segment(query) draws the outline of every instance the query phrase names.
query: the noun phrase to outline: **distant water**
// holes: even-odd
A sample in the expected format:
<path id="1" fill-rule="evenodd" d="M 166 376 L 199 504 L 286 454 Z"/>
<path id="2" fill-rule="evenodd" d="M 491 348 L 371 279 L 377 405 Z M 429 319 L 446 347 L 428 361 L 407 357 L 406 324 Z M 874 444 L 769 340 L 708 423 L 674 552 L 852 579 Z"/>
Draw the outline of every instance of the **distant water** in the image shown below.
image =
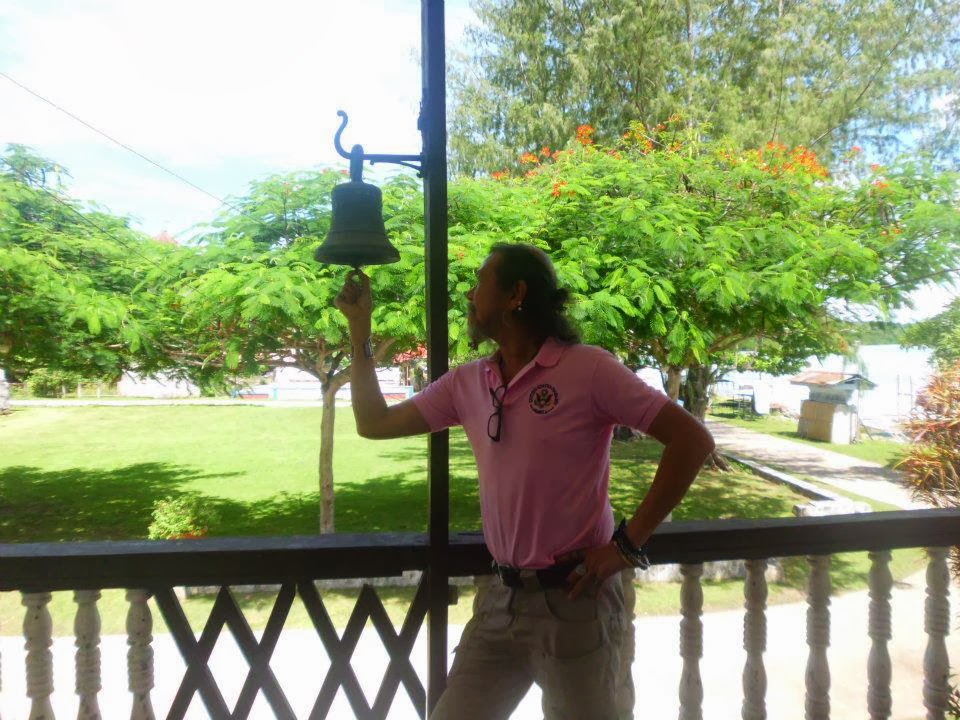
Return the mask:
<path id="1" fill-rule="evenodd" d="M 868 345 L 860 348 L 857 358 L 852 360 L 837 356 L 828 356 L 821 361 L 814 357 L 808 359 L 807 369 L 861 374 L 877 385 L 875 389 L 864 391 L 859 399 L 855 392 L 853 402 L 859 407 L 862 420 L 867 425 L 893 431 L 901 421 L 908 416 L 916 404 L 916 396 L 929 382 L 932 372 L 930 364 L 931 351 L 927 349 L 904 349 L 897 345 Z M 777 376 L 753 372 L 731 372 L 726 375 L 723 382 L 717 385 L 719 393 L 736 392 L 745 386 L 768 392 L 771 402 L 783 405 L 793 413 L 799 413 L 801 402 L 809 396 L 808 387 L 790 384 L 788 376 Z"/>

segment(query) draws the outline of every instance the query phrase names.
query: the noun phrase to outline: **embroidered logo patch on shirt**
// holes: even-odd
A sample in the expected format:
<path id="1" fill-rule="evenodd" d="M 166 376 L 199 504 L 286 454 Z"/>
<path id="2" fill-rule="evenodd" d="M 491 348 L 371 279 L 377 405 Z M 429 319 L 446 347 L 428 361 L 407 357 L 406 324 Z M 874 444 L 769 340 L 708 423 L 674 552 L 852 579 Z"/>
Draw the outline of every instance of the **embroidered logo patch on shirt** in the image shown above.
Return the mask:
<path id="1" fill-rule="evenodd" d="M 531 410 L 538 414 L 545 414 L 550 412 L 557 407 L 559 399 L 556 388 L 548 384 L 542 384 L 537 386 L 530 392 L 529 399 L 529 403 Z"/>

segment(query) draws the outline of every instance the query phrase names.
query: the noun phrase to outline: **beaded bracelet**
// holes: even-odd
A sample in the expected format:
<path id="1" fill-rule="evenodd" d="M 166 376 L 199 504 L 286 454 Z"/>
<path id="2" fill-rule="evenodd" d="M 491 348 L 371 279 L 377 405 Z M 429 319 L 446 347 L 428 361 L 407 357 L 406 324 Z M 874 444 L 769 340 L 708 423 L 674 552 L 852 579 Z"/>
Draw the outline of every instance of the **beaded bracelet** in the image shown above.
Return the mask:
<path id="1" fill-rule="evenodd" d="M 651 563 L 643 548 L 635 546 L 627 534 L 626 529 L 627 522 L 623 519 L 613 534 L 612 541 L 623 558 L 627 561 L 634 567 L 645 569 L 649 568 Z"/>

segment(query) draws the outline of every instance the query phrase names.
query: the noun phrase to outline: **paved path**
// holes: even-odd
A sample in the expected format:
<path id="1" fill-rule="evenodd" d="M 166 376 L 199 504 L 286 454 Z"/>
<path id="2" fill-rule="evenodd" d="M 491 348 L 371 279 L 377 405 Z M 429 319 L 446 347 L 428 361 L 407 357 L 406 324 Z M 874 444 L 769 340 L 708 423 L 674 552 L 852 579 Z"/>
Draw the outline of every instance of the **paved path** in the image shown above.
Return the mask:
<path id="1" fill-rule="evenodd" d="M 710 423 L 719 446 L 798 475 L 810 475 L 839 488 L 906 508 L 913 505 L 895 474 L 875 464 L 721 424 Z M 871 642 L 866 630 L 869 598 L 864 590 L 831 598 L 831 716 L 840 719 L 866 717 L 866 666 Z M 892 600 L 893 638 L 888 646 L 893 666 L 893 720 L 918 720 L 926 715 L 922 702 L 922 669 L 926 638 L 923 627 L 924 577 L 921 573 L 895 585 Z M 636 720 L 660 720 L 677 716 L 680 671 L 678 616 L 639 617 L 636 621 L 638 655 L 632 671 L 638 692 Z M 765 662 L 768 680 L 768 717 L 778 720 L 800 720 L 804 715 L 805 629 L 806 603 L 795 603 L 770 607 L 767 612 L 768 635 Z M 703 717 L 707 720 L 726 720 L 740 717 L 743 626 L 743 611 L 735 610 L 704 615 L 704 654 L 701 667 L 704 691 Z M 320 642 L 311 631 L 293 630 L 283 632 L 271 664 L 298 717 L 307 717 L 328 663 Z M 103 638 L 103 688 L 101 703 L 105 718 L 129 717 L 130 700 L 126 688 L 126 638 L 119 635 Z M 0 637 L 3 676 L 0 697 L 0 718 L 27 718 L 23 670 L 23 640 L 15 637 Z M 162 718 L 174 695 L 184 668 L 169 635 L 158 635 L 154 642 L 157 672 L 154 706 Z M 54 707 L 58 718 L 76 717 L 76 700 L 73 693 L 73 640 L 60 637 L 54 641 L 55 685 Z M 246 675 L 246 665 L 231 638 L 222 636 L 211 658 L 211 669 L 229 703 L 236 697 Z M 351 661 L 362 687 L 372 702 L 388 660 L 373 631 L 366 632 Z M 534 686 L 513 716 L 514 720 L 540 720 L 539 693 Z M 404 720 L 418 717 L 402 689 L 389 717 Z M 422 678 L 426 669 L 425 631 L 414 648 L 413 663 Z M 337 719 L 354 717 L 341 692 L 329 717 Z M 960 659 L 960 632 L 947 638 L 951 657 Z M 261 697 L 254 706 L 253 718 L 273 718 Z M 195 699 L 187 718 L 207 718 L 201 702 Z M 450 626 L 450 648 L 457 643 L 463 626 Z M 957 586 L 950 588 L 953 614 L 960 605 Z"/>
<path id="2" fill-rule="evenodd" d="M 912 500 L 909 491 L 904 485 L 901 474 L 882 465 L 831 451 L 715 421 L 708 421 L 707 425 L 720 448 L 798 476 L 809 476 L 836 488 L 905 509 L 917 509 L 929 506 Z"/>

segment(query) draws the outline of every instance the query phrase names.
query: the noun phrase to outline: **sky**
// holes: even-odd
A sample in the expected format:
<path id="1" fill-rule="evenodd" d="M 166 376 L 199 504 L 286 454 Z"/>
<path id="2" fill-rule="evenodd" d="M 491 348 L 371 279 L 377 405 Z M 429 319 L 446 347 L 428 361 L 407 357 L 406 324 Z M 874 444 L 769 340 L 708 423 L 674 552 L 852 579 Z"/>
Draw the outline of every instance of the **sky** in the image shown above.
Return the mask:
<path id="1" fill-rule="evenodd" d="M 345 148 L 360 142 L 367 152 L 407 154 L 420 153 L 421 139 L 416 127 L 421 92 L 420 45 L 420 5 L 418 0 L 275 0 L 271 2 L 171 0 L 160 4 L 125 0 L 4 0 L 0 5 L 0 72 L 221 200 L 242 194 L 250 181 L 270 174 L 342 162 L 332 145 L 340 108 L 351 116 L 342 140 Z M 153 235 L 165 231 L 180 238 L 196 223 L 214 218 L 219 202 L 166 173 L 0 75 L 0 144 L 23 143 L 69 170 L 69 193 L 80 199 L 93 199 L 115 214 L 133 216 L 135 226 Z M 472 13 L 464 0 L 447 3 L 448 46 L 456 42 Z"/>
<path id="2" fill-rule="evenodd" d="M 95 200 L 104 210 L 132 218 L 132 225 L 154 236 L 163 231 L 183 239 L 199 224 L 213 219 L 222 208 L 220 201 L 242 195 L 250 182 L 269 174 L 344 163 L 332 146 L 340 108 L 351 116 L 342 145 L 362 144 L 367 152 L 417 154 L 422 146 L 416 126 L 421 90 L 419 0 L 274 0 L 270 3 L 245 0 L 168 0 L 162 4 L 129 0 L 4 0 L 0 5 L 0 74 L 0 117 L 0 146 L 20 142 L 69 170 L 68 190 L 74 198 Z M 447 54 L 461 43 L 465 27 L 475 20 L 466 0 L 447 0 Z M 897 314 L 905 322 L 937 313 L 959 291 L 938 289 L 923 291 L 914 299 L 918 309 Z M 194 184 L 199 190 L 99 134 L 91 126 Z M 83 121 L 72 118 L 35 95 L 45 98 Z"/>

